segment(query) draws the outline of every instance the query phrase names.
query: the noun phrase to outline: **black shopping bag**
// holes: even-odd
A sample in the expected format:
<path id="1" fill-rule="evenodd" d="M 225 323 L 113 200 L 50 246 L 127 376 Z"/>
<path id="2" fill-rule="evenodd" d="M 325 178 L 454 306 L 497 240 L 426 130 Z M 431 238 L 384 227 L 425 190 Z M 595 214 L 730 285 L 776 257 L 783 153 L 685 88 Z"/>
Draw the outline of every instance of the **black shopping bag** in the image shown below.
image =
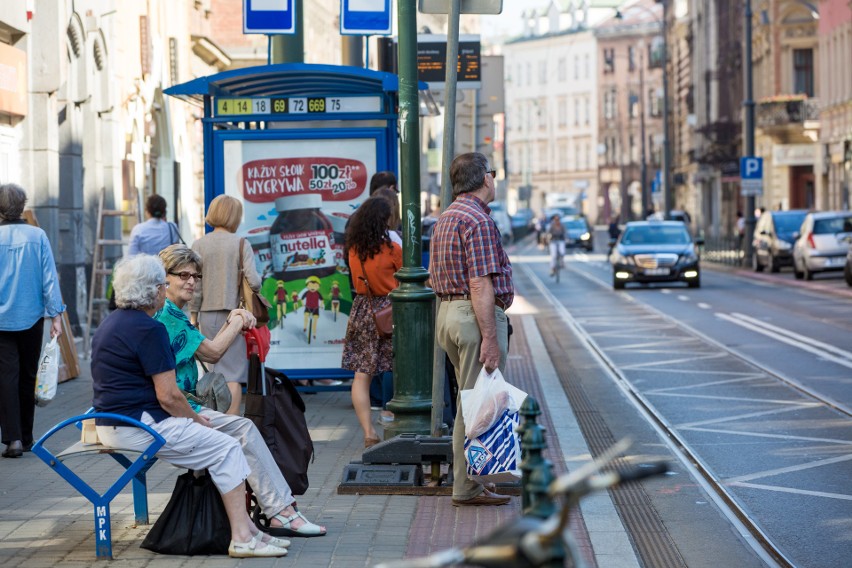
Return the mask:
<path id="1" fill-rule="evenodd" d="M 252 420 L 260 431 L 276 463 L 291 489 L 294 495 L 303 495 L 309 487 L 308 466 L 314 454 L 314 448 L 304 415 L 306 408 L 304 402 L 288 377 L 279 371 L 263 367 L 257 355 L 253 353 L 249 359 L 249 372 L 244 416 Z"/>
<path id="2" fill-rule="evenodd" d="M 206 472 L 198 478 L 190 471 L 179 476 L 170 500 L 162 514 L 153 526 L 140 547 L 162 554 L 183 555 L 200 555 L 227 554 L 231 536 L 230 525 L 221 496 L 212 479 Z"/>

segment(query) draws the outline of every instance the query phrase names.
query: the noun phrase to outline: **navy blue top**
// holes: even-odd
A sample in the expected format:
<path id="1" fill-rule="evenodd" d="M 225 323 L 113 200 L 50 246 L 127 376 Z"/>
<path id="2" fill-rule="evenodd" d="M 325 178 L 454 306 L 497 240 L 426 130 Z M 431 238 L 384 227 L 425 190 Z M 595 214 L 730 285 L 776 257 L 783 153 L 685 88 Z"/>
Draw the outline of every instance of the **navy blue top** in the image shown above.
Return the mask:
<path id="1" fill-rule="evenodd" d="M 119 309 L 110 314 L 99 326 L 93 338 L 91 364 L 94 394 L 93 405 L 96 411 L 120 414 L 140 420 L 143 412 L 148 412 L 157 423 L 170 416 L 160 405 L 156 396 L 152 375 L 175 369 L 175 358 L 170 345 L 168 333 L 162 324 L 142 311 Z M 127 425 L 116 421 L 97 419 L 97 425 Z"/>

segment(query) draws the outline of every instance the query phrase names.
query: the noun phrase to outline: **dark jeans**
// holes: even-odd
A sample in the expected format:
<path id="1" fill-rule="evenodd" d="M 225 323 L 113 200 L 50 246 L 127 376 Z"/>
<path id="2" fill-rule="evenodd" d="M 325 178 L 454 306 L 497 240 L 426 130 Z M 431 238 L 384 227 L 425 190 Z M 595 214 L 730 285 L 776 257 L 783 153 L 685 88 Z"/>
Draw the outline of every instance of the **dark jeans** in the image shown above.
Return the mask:
<path id="1" fill-rule="evenodd" d="M 24 446 L 33 442 L 33 426 L 35 406 L 35 386 L 43 334 L 44 319 L 40 319 L 30 329 L 19 331 L 0 331 L 0 430 L 2 430 L 2 443 L 8 444 L 19 439 Z"/>
<path id="2" fill-rule="evenodd" d="M 372 377 L 370 387 L 370 392 L 371 406 L 377 406 L 386 409 L 386 405 L 393 397 L 394 391 L 393 374 L 390 370 L 382 373 L 377 374 Z"/>

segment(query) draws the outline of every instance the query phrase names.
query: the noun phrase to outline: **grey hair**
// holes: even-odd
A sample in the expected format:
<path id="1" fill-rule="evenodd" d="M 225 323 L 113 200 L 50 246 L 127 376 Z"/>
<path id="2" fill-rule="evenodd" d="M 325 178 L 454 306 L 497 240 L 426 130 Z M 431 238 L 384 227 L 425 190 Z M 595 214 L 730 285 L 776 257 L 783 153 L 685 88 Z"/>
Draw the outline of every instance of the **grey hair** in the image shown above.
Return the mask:
<path id="1" fill-rule="evenodd" d="M 141 254 L 129 258 L 123 259 L 116 265 L 113 275 L 113 286 L 115 294 L 116 305 L 120 308 L 142 310 L 154 307 L 157 299 L 158 291 L 158 286 L 165 282 L 165 270 L 159 257 Z"/>
<path id="2" fill-rule="evenodd" d="M 159 253 L 159 257 L 164 265 L 166 272 L 174 271 L 178 268 L 191 264 L 200 272 L 202 269 L 202 259 L 198 253 L 184 244 L 179 243 L 168 246 Z"/>
<path id="3" fill-rule="evenodd" d="M 450 178 L 452 185 L 452 189 L 453 197 L 457 197 L 462 194 L 476 191 L 484 185 L 489 163 L 488 159 L 484 154 L 477 152 L 472 152 L 459 155 L 452 161 L 450 172 Z"/>
<path id="4" fill-rule="evenodd" d="M 27 202 L 27 195 L 22 187 L 14 183 L 0 184 L 0 219 L 12 221 L 16 220 L 20 218 Z"/>

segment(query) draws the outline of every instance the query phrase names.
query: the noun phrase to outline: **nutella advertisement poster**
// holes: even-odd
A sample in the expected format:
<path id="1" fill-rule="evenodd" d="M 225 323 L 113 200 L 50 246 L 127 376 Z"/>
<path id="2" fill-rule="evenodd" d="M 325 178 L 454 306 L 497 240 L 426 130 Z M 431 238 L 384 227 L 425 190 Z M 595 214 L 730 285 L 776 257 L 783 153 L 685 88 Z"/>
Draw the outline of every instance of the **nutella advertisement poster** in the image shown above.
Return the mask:
<path id="1" fill-rule="evenodd" d="M 352 297 L 348 272 L 343 255 L 345 225 L 350 215 L 368 195 L 369 179 L 376 170 L 376 145 L 374 139 L 318 139 L 314 140 L 224 140 L 223 145 L 224 186 L 226 194 L 239 198 L 244 206 L 244 218 L 238 232 L 249 241 L 254 251 L 256 268 L 262 279 L 261 293 L 272 303 L 269 326 L 272 342 L 266 365 L 280 369 L 339 368 Z"/>

